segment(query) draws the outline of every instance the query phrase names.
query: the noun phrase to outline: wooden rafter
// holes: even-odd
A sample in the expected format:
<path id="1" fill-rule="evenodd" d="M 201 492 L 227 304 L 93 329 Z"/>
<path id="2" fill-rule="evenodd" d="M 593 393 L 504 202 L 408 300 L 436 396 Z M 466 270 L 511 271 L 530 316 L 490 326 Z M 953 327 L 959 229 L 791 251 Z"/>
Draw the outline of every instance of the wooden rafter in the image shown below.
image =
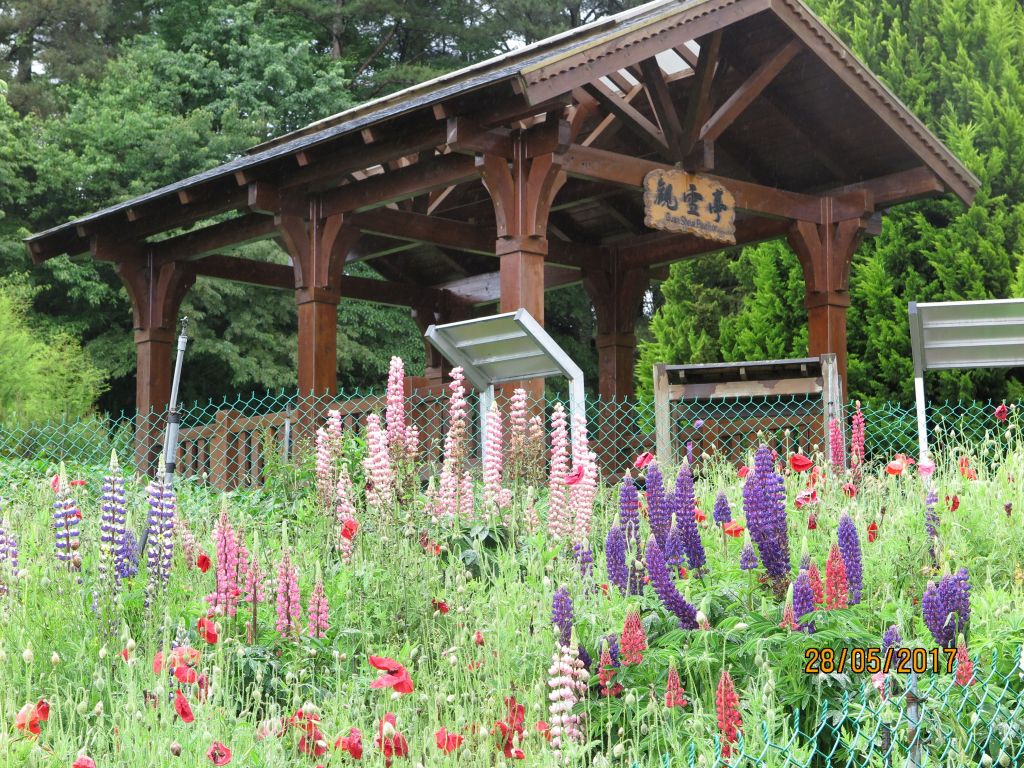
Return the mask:
<path id="1" fill-rule="evenodd" d="M 675 233 L 659 232 L 635 239 L 630 244 L 617 246 L 618 264 L 624 269 L 660 265 L 717 252 L 733 247 L 694 236 Z M 739 220 L 736 227 L 737 246 L 785 237 L 792 223 L 778 219 L 748 218 Z"/>
<path id="2" fill-rule="evenodd" d="M 669 148 L 670 157 L 680 163 L 685 157 L 684 145 L 685 139 L 682 125 L 662 70 L 655 57 L 651 57 L 639 63 L 650 102 Z"/>
<path id="3" fill-rule="evenodd" d="M 614 93 L 601 81 L 597 80 L 584 86 L 584 90 L 592 96 L 606 109 L 623 122 L 624 126 L 628 129 L 638 138 L 655 151 L 662 154 L 669 153 L 669 148 L 666 139 L 660 128 L 649 120 L 634 107 L 631 103 L 621 96 Z"/>
<path id="4" fill-rule="evenodd" d="M 691 85 L 682 126 L 683 133 L 681 149 L 685 157 L 694 151 L 702 128 L 710 111 L 712 86 L 719 59 L 722 37 L 722 29 L 718 29 L 700 41 L 700 50 L 693 81 Z"/>
<path id="5" fill-rule="evenodd" d="M 713 142 L 743 113 L 775 78 L 803 48 L 802 43 L 794 39 L 786 43 L 750 75 L 725 101 L 703 125 L 698 138 L 703 141 Z"/>
<path id="6" fill-rule="evenodd" d="M 229 247 L 237 246 L 272 238 L 278 234 L 273 218 L 257 214 L 249 214 L 157 242 L 149 246 L 156 262 L 179 261 L 188 261 L 199 258 L 206 254 Z"/>
<path id="7" fill-rule="evenodd" d="M 486 304 L 498 301 L 501 294 L 500 272 L 490 272 L 447 282 L 433 288 L 447 290 L 473 304 Z M 573 270 L 551 265 L 544 265 L 544 291 L 550 290 L 580 282 L 582 278 L 580 270 Z"/>

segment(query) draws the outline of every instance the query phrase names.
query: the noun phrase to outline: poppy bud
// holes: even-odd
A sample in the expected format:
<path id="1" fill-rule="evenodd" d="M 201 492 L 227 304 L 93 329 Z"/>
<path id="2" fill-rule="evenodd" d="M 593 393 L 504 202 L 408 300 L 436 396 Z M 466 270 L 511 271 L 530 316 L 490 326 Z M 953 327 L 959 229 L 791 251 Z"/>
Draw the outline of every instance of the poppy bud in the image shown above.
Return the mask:
<path id="1" fill-rule="evenodd" d="M 101 660 L 106 658 L 108 652 L 106 646 L 102 646 L 98 653 L 99 657 Z"/>
<path id="2" fill-rule="evenodd" d="M 55 650 L 50 657 L 51 664 L 55 666 L 59 664 L 61 660 L 60 657 Z"/>
<path id="3" fill-rule="evenodd" d="M 176 741 L 172 741 L 169 747 L 171 754 L 176 757 L 180 756 L 182 749 L 181 745 Z"/>
<path id="4" fill-rule="evenodd" d="M 98 701 L 93 710 L 93 714 L 97 717 L 103 716 L 104 710 L 104 706 L 102 700 Z"/>
<path id="5" fill-rule="evenodd" d="M 22 654 L 23 661 L 27 664 L 31 664 L 34 659 L 34 654 L 32 651 L 31 647 L 26 647 Z"/>
<path id="6" fill-rule="evenodd" d="M 72 566 L 76 569 L 80 569 L 82 564 L 82 560 L 80 556 L 76 553 L 72 558 L 71 563 L 72 561 Z"/>
<path id="7" fill-rule="evenodd" d="M 76 712 L 81 716 L 85 716 L 88 711 L 88 705 L 87 701 L 83 699 L 82 701 L 77 704 L 76 708 Z"/>

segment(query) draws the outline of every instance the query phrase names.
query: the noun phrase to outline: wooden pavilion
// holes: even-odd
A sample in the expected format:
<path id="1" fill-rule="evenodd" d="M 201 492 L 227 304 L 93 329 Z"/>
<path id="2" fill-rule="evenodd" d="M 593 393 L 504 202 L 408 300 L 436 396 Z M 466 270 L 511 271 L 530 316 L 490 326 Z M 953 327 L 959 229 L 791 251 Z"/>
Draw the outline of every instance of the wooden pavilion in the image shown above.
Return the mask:
<path id="1" fill-rule="evenodd" d="M 339 300 L 358 299 L 409 307 L 420 326 L 459 319 L 495 301 L 502 312 L 524 307 L 543 323 L 545 291 L 582 281 L 596 310 L 601 396 L 619 397 L 633 394 L 634 326 L 644 293 L 672 262 L 723 249 L 723 243 L 688 234 L 646 228 L 641 187 L 650 170 L 684 168 L 728 189 L 735 198 L 737 245 L 785 237 L 804 267 L 810 356 L 835 351 L 845 377 L 849 267 L 862 235 L 878 231 L 883 210 L 902 202 L 950 192 L 969 205 L 979 182 L 800 0 L 659 0 L 345 111 L 262 145 L 219 167 L 32 236 L 26 242 L 33 261 L 84 253 L 115 266 L 133 302 L 137 365 L 137 405 L 142 413 L 164 409 L 169 398 L 172 349 L 179 303 L 199 276 L 294 290 L 299 321 L 298 380 L 302 392 L 336 391 L 336 314 Z M 284 250 L 279 264 L 234 256 L 237 245 L 274 238 Z M 365 261 L 381 280 L 345 275 L 347 263 Z M 429 372 L 438 377 L 442 362 L 427 348 Z"/>

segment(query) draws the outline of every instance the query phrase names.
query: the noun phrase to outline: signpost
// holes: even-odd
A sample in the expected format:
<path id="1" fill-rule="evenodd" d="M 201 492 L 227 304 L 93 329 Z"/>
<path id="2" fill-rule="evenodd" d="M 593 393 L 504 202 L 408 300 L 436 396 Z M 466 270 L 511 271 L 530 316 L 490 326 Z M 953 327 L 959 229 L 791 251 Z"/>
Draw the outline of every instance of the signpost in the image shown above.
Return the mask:
<path id="1" fill-rule="evenodd" d="M 645 225 L 652 228 L 692 234 L 712 241 L 735 244 L 735 201 L 733 195 L 716 180 L 679 170 L 665 170 L 659 169 L 648 172 L 644 179 L 643 192 L 645 211 Z"/>
<path id="2" fill-rule="evenodd" d="M 585 419 L 584 379 L 581 369 L 523 307 L 514 312 L 441 325 L 429 325 L 424 337 L 453 365 L 462 367 L 466 377 L 480 394 L 480 417 L 483 425 L 494 399 L 494 385 L 524 379 L 564 376 L 569 380 L 571 425 L 574 432 L 577 418 Z M 486 449 L 486 440 L 480 443 Z"/>
<path id="3" fill-rule="evenodd" d="M 928 449 L 924 381 L 924 371 L 963 368 L 1000 368 L 1024 366 L 1024 299 L 926 303 L 910 302 L 908 306 L 914 370 L 920 458 L 927 459 Z"/>

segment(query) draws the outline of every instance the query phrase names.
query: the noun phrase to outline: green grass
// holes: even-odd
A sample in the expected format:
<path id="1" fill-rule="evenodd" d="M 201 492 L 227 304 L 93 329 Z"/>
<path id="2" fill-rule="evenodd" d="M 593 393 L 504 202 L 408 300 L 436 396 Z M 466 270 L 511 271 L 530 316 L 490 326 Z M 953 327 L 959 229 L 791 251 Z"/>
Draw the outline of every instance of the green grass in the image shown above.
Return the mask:
<path id="1" fill-rule="evenodd" d="M 650 647 L 642 664 L 617 673 L 625 695 L 609 700 L 598 695 L 595 673 L 589 698 L 579 706 L 587 739 L 562 755 L 571 765 L 661 765 L 664 754 L 676 765 L 720 762 L 714 702 L 715 686 L 724 667 L 730 669 L 739 691 L 744 728 L 745 765 L 822 765 L 827 752 L 835 765 L 882 765 L 880 726 L 889 721 L 900 765 L 907 739 L 902 696 L 883 704 L 863 673 L 817 677 L 802 672 L 809 647 L 877 646 L 887 625 L 898 623 L 907 646 L 934 647 L 916 603 L 937 571 L 930 566 L 919 477 L 889 477 L 876 467 L 862 479 L 856 499 L 846 498 L 836 477 L 825 482 L 813 532 L 792 502 L 807 476 L 787 477 L 791 554 L 795 568 L 804 542 L 822 571 L 841 514 L 849 511 L 857 525 L 864 555 L 864 591 L 861 605 L 816 616 L 819 631 L 810 637 L 780 629 L 781 607 L 767 589 L 737 567 L 742 539 L 724 538 L 710 521 L 715 492 L 723 489 L 742 523 L 741 482 L 732 466 L 699 467 L 696 498 L 710 518 L 700 529 L 710 568 L 706 578 L 678 580 L 680 591 L 710 618 L 711 631 L 679 631 L 649 587 L 639 598 L 604 590 L 603 540 L 617 512 L 617 486 L 601 485 L 593 523 L 594 579 L 584 578 L 564 545 L 523 523 L 524 491 L 515 492 L 513 526 L 434 526 L 421 493 L 386 513 L 361 507 L 353 563 L 340 562 L 334 516 L 316 500 L 310 459 L 299 465 L 275 466 L 264 490 L 227 493 L 188 482 L 179 484 L 178 509 L 202 548 L 214 558 L 213 523 L 225 506 L 270 576 L 279 557 L 283 523 L 295 552 L 304 607 L 320 566 L 330 606 L 331 629 L 325 640 L 283 639 L 274 632 L 273 583 L 258 611 L 258 636 L 248 644 L 244 617 L 218 617 L 221 642 L 209 647 L 195 630 L 214 582 L 215 567 L 203 575 L 176 550 L 170 584 L 149 611 L 143 607 L 146 566 L 125 588 L 114 633 L 106 632 L 91 607 L 96 578 L 102 472 L 80 468 L 69 470 L 88 484 L 73 491 L 82 512 L 82 573 L 71 573 L 54 558 L 49 469 L 34 464 L 0 465 L 1 516 L 20 542 L 21 577 L 0 566 L 9 594 L 0 597 L 0 766 L 69 766 L 83 749 L 101 766 L 210 766 L 206 754 L 213 740 L 230 746 L 234 766 L 344 765 L 352 759 L 332 749 L 317 761 L 297 752 L 298 731 L 257 741 L 260 723 L 289 716 L 309 701 L 317 708 L 329 744 L 354 726 L 363 730 L 364 763 L 384 764 L 373 743 L 380 717 L 392 711 L 410 745 L 409 766 L 491 766 L 509 762 L 495 746 L 494 728 L 511 694 L 527 708 L 523 766 L 558 764 L 534 723 L 548 719 L 547 676 L 556 641 L 550 618 L 552 593 L 564 583 L 575 601 L 575 636 L 596 660 L 601 636 L 619 632 L 628 609 L 641 609 Z M 935 476 L 940 502 L 940 570 L 969 567 L 972 587 L 969 645 L 981 685 L 955 688 L 950 675 L 924 675 L 926 765 L 978 765 L 984 756 L 1024 761 L 1020 646 L 1024 633 L 1024 446 L 992 445 L 979 448 L 977 481 L 968 481 L 956 470 L 956 454 L 945 456 Z M 169 702 L 175 686 L 152 669 L 153 655 L 176 639 L 198 647 L 212 688 L 205 703 L 186 685 L 196 721 L 183 724 Z M 379 673 L 367 663 L 367 654 L 390 656 L 408 667 L 416 689 L 406 697 L 369 687 Z M 52 708 L 37 740 L 12 727 L 18 710 L 44 696 Z M 679 667 L 690 706 L 669 711 L 661 704 L 670 661 Z M 461 749 L 446 757 L 434 745 L 434 733 L 441 727 L 467 735 Z M 132 526 L 139 530 L 146 514 L 144 487 L 128 482 Z M 419 541 L 423 532 L 442 545 L 441 555 L 428 554 Z M 869 543 L 864 531 L 870 521 L 880 522 L 879 540 Z M 961 503 L 956 513 L 946 511 L 944 497 L 957 494 Z M 127 664 L 119 654 L 131 638 L 135 646 Z M 446 600 L 450 613 L 436 612 L 432 600 Z"/>

